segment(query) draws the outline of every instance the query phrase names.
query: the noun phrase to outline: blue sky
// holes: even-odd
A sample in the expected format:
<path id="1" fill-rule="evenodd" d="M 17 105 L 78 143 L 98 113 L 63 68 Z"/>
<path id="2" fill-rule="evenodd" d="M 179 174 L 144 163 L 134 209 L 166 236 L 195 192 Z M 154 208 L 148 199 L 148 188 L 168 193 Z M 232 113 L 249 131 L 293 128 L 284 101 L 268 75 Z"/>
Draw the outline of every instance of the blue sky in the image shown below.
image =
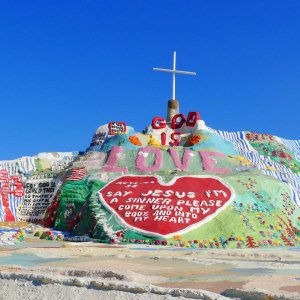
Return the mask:
<path id="1" fill-rule="evenodd" d="M 180 103 L 180 111 L 187 115 L 189 111 L 197 111 L 208 126 L 228 131 L 249 130 L 271 134 L 290 139 L 300 139 L 299 129 L 300 77 L 300 17 L 300 1 L 230 1 L 185 1 L 154 0 L 144 1 L 2 1 L 0 11 L 0 105 L 1 127 L 0 160 L 11 159 L 41 152 L 86 150 L 97 127 L 112 121 L 123 121 L 141 132 L 154 116 L 166 116 L 167 101 L 172 97 L 172 74 L 153 71 L 152 67 L 172 68 L 172 51 L 177 51 L 177 69 L 197 72 L 197 76 L 180 75 L 176 76 L 176 97 Z"/>

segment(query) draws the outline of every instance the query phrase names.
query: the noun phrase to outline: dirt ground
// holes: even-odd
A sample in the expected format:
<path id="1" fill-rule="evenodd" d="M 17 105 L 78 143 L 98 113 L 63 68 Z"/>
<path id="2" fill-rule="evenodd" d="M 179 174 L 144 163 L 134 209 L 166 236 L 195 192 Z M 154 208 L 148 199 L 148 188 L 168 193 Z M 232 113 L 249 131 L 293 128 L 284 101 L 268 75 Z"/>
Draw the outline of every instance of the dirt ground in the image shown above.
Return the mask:
<path id="1" fill-rule="evenodd" d="M 58 284 L 91 289 L 91 281 L 101 281 L 102 286 L 109 290 L 108 285 L 113 284 L 114 289 L 123 292 L 120 286 L 126 283 L 133 292 L 139 286 L 145 290 L 152 286 L 183 298 L 187 291 L 199 291 L 203 290 L 213 293 L 211 299 L 217 299 L 215 295 L 219 295 L 229 289 L 250 291 L 259 290 L 265 291 L 266 295 L 284 295 L 286 299 L 300 299 L 300 248 L 239 249 L 235 250 L 217 249 L 206 250 L 190 249 L 177 249 L 161 246 L 139 245 L 115 246 L 89 242 L 80 243 L 57 241 L 47 241 L 31 237 L 24 242 L 14 245 L 1 245 L 0 250 L 0 277 L 7 288 L 10 283 L 19 287 L 22 281 L 29 285 L 36 281 L 41 285 Z M 90 283 L 71 283 L 78 278 Z M 148 293 L 144 292 L 138 297 L 149 297 Z M 111 299 L 121 299 L 111 293 Z M 181 290 L 185 292 L 179 294 L 173 290 Z M 32 294 L 29 299 L 35 299 Z M 145 289 L 143 285 L 149 285 Z"/>

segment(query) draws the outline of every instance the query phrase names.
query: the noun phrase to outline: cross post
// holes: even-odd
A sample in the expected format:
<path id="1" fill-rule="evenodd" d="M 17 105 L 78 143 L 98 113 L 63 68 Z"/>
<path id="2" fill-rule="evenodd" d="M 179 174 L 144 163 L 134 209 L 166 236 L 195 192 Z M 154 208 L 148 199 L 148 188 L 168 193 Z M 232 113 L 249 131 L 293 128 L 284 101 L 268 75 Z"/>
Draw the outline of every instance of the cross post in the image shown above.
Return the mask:
<path id="1" fill-rule="evenodd" d="M 196 75 L 196 73 L 194 72 L 180 71 L 176 70 L 176 51 L 174 51 L 173 54 L 173 69 L 169 70 L 171 69 L 154 68 L 153 69 L 153 70 L 160 71 L 169 72 L 173 73 L 173 77 L 172 94 L 172 100 L 175 100 L 175 75 L 176 73 L 192 75 Z"/>

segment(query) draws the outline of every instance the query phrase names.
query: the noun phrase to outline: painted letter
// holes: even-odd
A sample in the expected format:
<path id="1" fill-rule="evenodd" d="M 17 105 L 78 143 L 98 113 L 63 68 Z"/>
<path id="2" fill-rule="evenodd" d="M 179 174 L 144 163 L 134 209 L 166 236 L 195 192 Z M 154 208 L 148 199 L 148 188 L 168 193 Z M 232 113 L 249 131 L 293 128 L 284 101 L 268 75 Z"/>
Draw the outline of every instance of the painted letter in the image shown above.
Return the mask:
<path id="1" fill-rule="evenodd" d="M 220 173 L 224 173 L 228 174 L 230 173 L 230 169 L 226 168 L 215 168 L 212 166 L 216 164 L 216 160 L 212 159 L 211 156 L 220 157 L 224 158 L 225 156 L 223 153 L 215 152 L 199 151 L 199 153 L 201 157 L 203 166 L 203 170 L 209 172 Z"/>
<path id="2" fill-rule="evenodd" d="M 152 124 L 153 129 L 162 129 L 166 127 L 166 123 L 164 118 L 160 117 L 155 117 L 154 119 L 153 117 Z M 159 125 L 158 122 L 158 121 L 160 121 Z"/>
<path id="3" fill-rule="evenodd" d="M 169 151 L 175 165 L 175 167 L 181 170 L 185 170 L 184 171 L 188 170 L 189 166 L 190 159 L 191 157 L 190 153 L 194 153 L 193 152 L 192 150 L 184 150 L 184 153 L 182 159 L 182 163 L 180 162 L 177 151 L 175 149 L 171 148 L 170 147 Z"/>
<path id="4" fill-rule="evenodd" d="M 171 128 L 174 129 L 178 129 L 182 127 L 182 126 L 186 121 L 186 119 L 184 115 L 182 114 L 176 114 L 172 119 Z M 178 117 L 182 118 L 181 119 L 179 123 L 176 122 Z"/>
<path id="5" fill-rule="evenodd" d="M 120 156 L 123 150 L 124 149 L 120 146 L 113 146 L 111 150 L 108 158 L 106 162 L 106 167 L 105 165 L 102 169 L 102 171 L 107 172 L 119 172 L 128 173 L 128 168 L 126 167 L 117 167 L 117 163 Z"/>
<path id="6" fill-rule="evenodd" d="M 163 145 L 163 147 L 166 143 L 166 134 L 167 133 L 163 132 L 161 134 L 161 145 Z"/>
<path id="7" fill-rule="evenodd" d="M 175 142 L 170 141 L 169 144 L 171 146 L 177 146 L 179 143 L 180 142 L 178 138 L 177 140 L 175 137 L 175 135 L 180 135 L 183 133 L 179 132 L 173 132 L 171 135 L 171 139 Z"/>
<path id="8" fill-rule="evenodd" d="M 136 170 L 139 172 L 151 172 L 160 171 L 160 170 L 162 166 L 163 158 L 163 154 L 161 150 L 157 148 L 153 147 L 146 147 L 138 151 L 138 153 L 136 159 Z M 144 153 L 151 153 L 151 152 L 155 153 L 155 160 L 153 166 L 146 166 L 146 158 L 144 155 Z"/>
<path id="9" fill-rule="evenodd" d="M 194 127 L 197 121 L 200 120 L 200 117 L 198 112 L 189 112 L 189 114 L 186 122 L 186 126 Z"/>

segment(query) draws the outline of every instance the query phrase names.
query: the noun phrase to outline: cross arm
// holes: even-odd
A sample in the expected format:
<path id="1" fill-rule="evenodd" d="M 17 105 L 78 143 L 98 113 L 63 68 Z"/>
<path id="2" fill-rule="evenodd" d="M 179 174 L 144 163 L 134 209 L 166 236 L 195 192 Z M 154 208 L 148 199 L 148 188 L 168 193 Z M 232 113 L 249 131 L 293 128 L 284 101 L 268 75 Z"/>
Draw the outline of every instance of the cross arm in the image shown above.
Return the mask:
<path id="1" fill-rule="evenodd" d="M 194 72 L 181 71 L 173 70 L 165 69 L 157 68 L 153 68 L 153 70 L 162 71 L 174 73 L 178 73 L 192 75 L 196 75 L 196 73 Z"/>

